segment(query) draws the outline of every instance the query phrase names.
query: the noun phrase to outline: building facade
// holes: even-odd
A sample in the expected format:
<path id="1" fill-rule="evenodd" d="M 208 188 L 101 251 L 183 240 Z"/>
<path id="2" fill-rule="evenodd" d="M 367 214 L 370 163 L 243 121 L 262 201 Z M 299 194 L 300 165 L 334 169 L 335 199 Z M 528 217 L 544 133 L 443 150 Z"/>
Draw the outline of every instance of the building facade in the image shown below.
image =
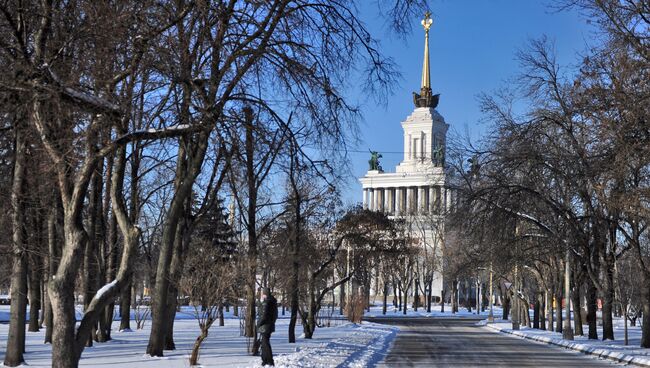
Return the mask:
<path id="1" fill-rule="evenodd" d="M 428 13 L 422 23 L 425 33 L 424 57 L 420 93 L 413 93 L 414 110 L 401 124 L 403 131 L 403 157 L 394 172 L 385 172 L 379 164 L 380 153 L 373 151 L 368 172 L 361 178 L 363 207 L 370 210 L 383 212 L 392 217 L 404 219 L 412 238 L 417 238 L 422 246 L 435 254 L 435 259 L 440 260 L 442 256 L 444 237 L 444 216 L 452 201 L 452 192 L 446 189 L 447 179 L 445 168 L 446 137 L 449 126 L 436 109 L 440 95 L 433 95 L 430 86 L 428 32 L 432 23 Z M 438 261 L 431 265 L 434 270 L 433 295 L 440 296 L 443 289 L 442 262 Z"/>

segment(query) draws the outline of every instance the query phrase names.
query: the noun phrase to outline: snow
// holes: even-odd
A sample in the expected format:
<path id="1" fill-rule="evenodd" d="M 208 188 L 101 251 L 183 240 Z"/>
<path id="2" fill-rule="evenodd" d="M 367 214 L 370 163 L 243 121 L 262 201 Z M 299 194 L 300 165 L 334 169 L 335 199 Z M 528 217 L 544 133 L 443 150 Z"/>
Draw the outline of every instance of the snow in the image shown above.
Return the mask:
<path id="1" fill-rule="evenodd" d="M 279 318 L 271 341 L 276 367 L 364 367 L 381 362 L 390 349 L 391 344 L 399 328 L 366 322 L 356 325 L 340 319 L 332 320 L 334 327 L 324 328 L 317 328 L 313 339 L 298 338 L 296 344 L 288 344 L 288 314 Z M 165 351 L 165 357 L 161 358 L 147 356 L 145 352 L 150 332 L 150 321 L 143 330 L 134 330 L 129 333 L 121 333 L 117 331 L 119 321 L 113 323 L 113 340 L 105 343 L 96 343 L 91 347 L 85 349 L 80 362 L 80 367 L 110 366 L 129 368 L 154 368 L 187 367 L 192 346 L 199 333 L 198 322 L 192 317 L 191 308 L 185 307 L 177 314 L 174 336 L 177 348 L 175 351 Z M 240 320 L 232 314 L 232 309 L 225 317 L 225 326 L 213 325 L 200 353 L 199 360 L 202 367 L 261 367 L 261 357 L 247 355 L 247 339 L 240 336 Z M 27 332 L 25 360 L 30 367 L 50 367 L 51 345 L 43 344 L 44 328 L 39 332 Z M 8 328 L 8 324 L 0 324 L 0 362 L 4 357 Z M 297 325 L 297 334 L 302 334 L 302 328 Z M 132 321 L 133 329 L 136 324 Z"/>
<path id="2" fill-rule="evenodd" d="M 116 285 L 117 281 L 117 279 L 116 279 L 111 282 L 105 285 L 99 289 L 96 293 L 94 297 L 94 299 L 98 299 L 102 297 L 102 295 L 112 288 L 112 287 Z"/>
<path id="3" fill-rule="evenodd" d="M 86 103 L 92 106 L 101 108 L 108 111 L 115 112 L 120 112 L 119 106 L 101 98 L 85 92 L 81 91 L 65 86 L 65 84 L 58 76 L 49 66 L 46 62 L 42 66 L 42 70 L 48 73 L 51 79 L 62 88 L 65 93 L 66 94 L 73 99 Z"/>
<path id="4" fill-rule="evenodd" d="M 146 132 L 149 133 L 157 133 L 166 131 L 179 130 L 189 129 L 191 125 L 187 124 L 178 124 L 176 125 L 159 129 L 151 128 L 147 129 Z M 145 132 L 143 131 L 138 131 L 141 132 Z"/>
<path id="5" fill-rule="evenodd" d="M 646 367 L 650 367 L 650 349 L 643 349 L 639 347 L 641 338 L 641 330 L 639 326 L 628 326 L 629 345 L 624 345 L 624 325 L 622 320 L 616 320 L 615 325 L 614 335 L 617 340 L 613 341 L 590 340 L 585 336 L 578 336 L 572 341 L 562 339 L 562 333 L 529 328 L 523 325 L 519 331 L 512 330 L 512 325 L 510 321 L 499 320 L 494 323 L 489 323 L 484 320 L 477 323 L 498 332 L 512 335 L 531 340 L 563 347 L 614 361 Z M 602 327 L 598 327 L 598 335 L 602 337 Z M 588 331 L 586 324 L 583 328 L 586 334 Z"/>
<path id="6" fill-rule="evenodd" d="M 388 306 L 386 315 L 383 315 L 381 305 L 370 306 L 370 312 L 365 313 L 366 317 L 389 317 L 393 318 L 404 317 L 424 317 L 447 318 L 480 318 L 487 317 L 490 310 L 486 310 L 477 315 L 475 310 L 472 308 L 472 312 L 468 312 L 466 308 L 461 307 L 457 313 L 451 313 L 451 305 L 445 303 L 445 312 L 441 312 L 441 306 L 438 304 L 432 306 L 431 312 L 427 312 L 425 308 L 418 308 L 418 312 L 411 308 L 410 303 L 406 315 L 405 315 L 390 304 Z M 496 316 L 501 315 L 502 310 L 499 306 L 494 306 L 493 313 Z"/>

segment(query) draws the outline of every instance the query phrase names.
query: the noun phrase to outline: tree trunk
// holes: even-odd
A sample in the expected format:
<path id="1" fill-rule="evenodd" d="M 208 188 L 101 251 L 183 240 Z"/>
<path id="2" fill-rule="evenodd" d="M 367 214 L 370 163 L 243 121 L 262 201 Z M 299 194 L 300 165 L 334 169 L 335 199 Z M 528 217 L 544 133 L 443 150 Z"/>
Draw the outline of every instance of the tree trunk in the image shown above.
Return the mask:
<path id="1" fill-rule="evenodd" d="M 345 301 L 346 295 L 345 290 L 346 284 L 344 283 L 339 286 L 340 290 L 339 301 L 339 314 L 342 315 L 344 314 Z"/>
<path id="2" fill-rule="evenodd" d="M 389 288 L 388 287 L 388 282 L 387 284 L 384 280 L 383 297 L 382 315 L 386 315 L 387 311 L 387 296 Z"/>
<path id="3" fill-rule="evenodd" d="M 397 301 L 398 311 L 402 312 L 402 292 L 401 281 L 398 285 L 397 291 L 398 299 Z"/>
<path id="4" fill-rule="evenodd" d="M 433 279 L 431 279 L 427 284 L 427 313 L 431 313 L 431 305 L 433 302 Z"/>
<path id="5" fill-rule="evenodd" d="M 102 207 L 102 217 L 103 221 L 102 232 L 106 231 L 106 241 L 101 245 L 103 254 L 102 257 L 105 264 L 104 277 L 104 282 L 108 283 L 116 278 L 117 268 L 117 221 L 114 214 L 109 215 L 109 211 L 111 207 L 110 198 L 111 198 L 112 174 L 114 159 L 112 154 L 108 160 L 105 175 L 106 179 L 106 193 Z M 103 316 L 100 319 L 100 326 L 103 336 L 100 336 L 100 342 L 103 338 L 106 341 L 110 340 L 115 309 L 115 302 L 111 301 L 105 309 Z M 132 179 L 131 186 L 135 185 Z M 136 171 L 135 176 L 139 175 Z"/>
<path id="6" fill-rule="evenodd" d="M 555 296 L 555 302 L 556 316 L 555 321 L 556 327 L 555 331 L 558 332 L 562 332 L 563 330 L 563 318 L 562 301 L 563 299 L 561 293 L 557 293 Z"/>
<path id="7" fill-rule="evenodd" d="M 207 329 L 202 329 L 201 334 L 197 338 L 193 346 L 189 360 L 190 367 L 191 366 L 195 366 L 199 364 L 198 360 L 200 348 L 203 342 L 208 335 L 208 333 Z"/>
<path id="8" fill-rule="evenodd" d="M 43 328 L 45 320 L 45 316 L 47 307 L 47 296 L 45 284 L 44 280 L 48 280 L 47 271 L 47 264 L 45 263 L 45 259 L 43 259 L 42 272 L 42 278 L 40 282 L 40 291 L 41 309 L 41 314 L 39 320 L 39 325 L 38 323 L 39 328 Z"/>
<path id="9" fill-rule="evenodd" d="M 534 304 L 533 319 L 533 328 L 535 329 L 539 329 L 540 327 L 540 298 L 536 297 Z"/>
<path id="10" fill-rule="evenodd" d="M 537 301 L 539 304 L 539 329 L 542 330 L 546 330 L 546 301 L 544 297 L 544 293 L 538 293 L 537 296 Z"/>
<path id="11" fill-rule="evenodd" d="M 11 281 L 11 292 L 10 321 L 5 356 L 4 365 L 12 367 L 20 365 L 24 362 L 26 309 L 27 297 L 27 260 L 25 236 L 24 237 L 25 220 L 23 202 L 26 162 L 25 158 L 26 146 L 23 130 L 16 126 L 15 133 L 15 152 L 11 199 L 12 211 L 12 239 L 13 243 L 12 247 L 13 263 Z"/>
<path id="12" fill-rule="evenodd" d="M 104 219 L 103 195 L 104 185 L 104 160 L 100 159 L 92 179 L 92 189 L 89 196 L 89 202 L 94 203 L 88 207 L 91 214 L 89 226 L 89 244 L 95 244 L 91 247 L 93 251 L 90 256 L 93 274 L 90 279 L 94 280 L 94 286 L 93 297 L 102 285 L 112 282 L 114 278 L 106 280 L 107 272 L 106 273 L 105 231 L 106 225 Z M 110 331 L 107 331 L 106 311 L 104 310 L 99 315 L 97 319 L 96 327 L 90 336 L 98 342 L 105 342 L 110 340 Z"/>
<path id="13" fill-rule="evenodd" d="M 416 279 L 414 282 L 415 283 L 414 288 L 414 295 L 413 308 L 416 313 L 420 303 L 419 296 L 419 280 Z"/>
<path id="14" fill-rule="evenodd" d="M 455 278 L 452 282 L 452 296 L 451 294 L 452 302 L 452 313 L 458 313 L 459 311 L 458 299 L 459 293 L 458 282 Z M 507 312 L 506 314 L 504 310 L 504 313 L 507 317 Z"/>
<path id="15" fill-rule="evenodd" d="M 309 298 L 307 318 L 306 322 L 304 326 L 304 334 L 306 339 L 312 339 L 316 326 L 316 317 L 317 309 L 315 292 L 315 279 L 311 278 L 308 285 L 309 291 Z"/>
<path id="16" fill-rule="evenodd" d="M 597 322 L 597 290 L 595 286 L 589 281 L 587 288 L 587 321 L 589 330 L 588 333 L 588 339 L 598 339 Z"/>
<path id="17" fill-rule="evenodd" d="M 174 285 L 170 284 L 170 288 L 168 292 L 168 296 L 167 305 L 165 309 L 166 315 L 164 316 L 165 330 L 164 346 L 164 350 L 175 350 L 175 344 L 173 336 L 173 331 L 177 305 L 177 296 L 178 290 Z"/>
<path id="18" fill-rule="evenodd" d="M 29 270 L 28 286 L 29 292 L 29 305 L 30 307 L 29 316 L 30 314 L 28 332 L 39 332 L 39 322 L 41 306 L 41 288 L 42 278 L 40 261 L 39 256 L 32 256 L 31 268 Z"/>
<path id="19" fill-rule="evenodd" d="M 174 248 L 175 239 L 179 221 L 184 214 L 185 202 L 191 193 L 191 189 L 203 163 L 208 143 L 209 134 L 202 131 L 196 141 L 192 144 L 183 138 L 179 147 L 175 184 L 175 192 L 165 219 L 156 274 L 155 290 L 153 298 L 151 329 L 147 350 L 147 354 L 154 356 L 163 356 L 168 325 L 166 319 L 168 315 L 167 306 L 168 293 L 170 282 L 169 277 Z M 191 156 L 191 160 L 186 157 L 187 151 L 192 151 Z"/>
<path id="20" fill-rule="evenodd" d="M 87 310 L 90 303 L 99 287 L 98 273 L 99 274 L 98 248 L 96 232 L 99 209 L 97 204 L 101 204 L 101 194 L 99 193 L 102 189 L 101 183 L 102 181 L 99 174 L 96 170 L 91 177 L 92 188 L 89 192 L 88 204 L 88 227 L 86 231 L 88 237 L 85 246 L 83 266 L 84 304 L 84 310 Z M 87 347 L 93 345 L 93 339 L 96 335 L 97 329 L 95 326 L 86 344 Z"/>
<path id="21" fill-rule="evenodd" d="M 579 285 L 575 285 L 572 295 L 571 295 L 573 307 L 574 327 L 574 335 L 584 335 L 583 327 L 581 301 L 580 289 Z"/>
<path id="22" fill-rule="evenodd" d="M 60 212 L 59 199 L 53 198 L 52 208 L 48 216 L 47 233 L 48 231 L 48 264 L 47 281 L 52 280 L 57 268 L 57 263 L 55 260 L 60 256 L 56 245 L 57 243 L 57 232 L 56 228 Z M 44 343 L 52 343 L 53 315 L 51 302 L 50 300 L 49 291 L 46 282 L 45 289 L 46 300 L 45 309 L 45 324 L 46 328 L 44 340 Z"/>
<path id="23" fill-rule="evenodd" d="M 603 328 L 603 340 L 614 340 L 613 325 L 613 302 L 605 302 L 605 300 L 603 302 L 602 314 Z M 609 299 L 613 299 L 613 297 L 606 297 L 603 299 Z"/>
<path id="24" fill-rule="evenodd" d="M 255 149 L 254 124 L 254 117 L 252 108 L 248 107 L 244 108 L 245 130 L 245 150 L 246 184 L 248 191 L 248 195 L 246 207 L 248 241 L 247 262 L 245 274 L 246 307 L 245 326 L 245 337 L 255 337 L 256 307 L 256 284 L 258 251 L 257 246 L 257 205 L 258 177 L 255 171 Z"/>
<path id="25" fill-rule="evenodd" d="M 55 278 L 50 281 L 49 288 L 53 314 L 52 355 L 52 367 L 72 368 L 77 366 L 86 341 L 90 334 L 77 334 L 77 322 L 75 314 L 75 304 L 74 291 L 81 258 L 83 257 L 84 245 L 87 241 L 87 236 L 81 222 L 81 216 L 77 215 L 73 209 L 68 208 L 64 210 L 64 232 L 65 244 Z"/>
<path id="26" fill-rule="evenodd" d="M 79 356 L 76 348 L 75 329 L 76 325 L 75 310 L 74 306 L 75 302 L 72 290 L 74 290 L 74 283 L 67 280 L 57 278 L 51 281 L 49 286 L 54 317 L 53 324 L 54 322 L 52 341 L 52 367 L 58 367 L 73 368 L 77 367 Z"/>
<path id="27" fill-rule="evenodd" d="M 644 348 L 650 348 L 650 281 L 646 276 L 645 285 L 642 290 L 643 300 L 642 305 L 643 313 L 642 334 L 640 347 Z"/>
<path id="28" fill-rule="evenodd" d="M 296 343 L 295 330 L 298 315 L 299 301 L 299 269 L 300 265 L 298 259 L 297 244 L 292 244 L 293 248 L 291 253 L 292 257 L 292 271 L 289 285 L 290 311 L 291 312 L 288 330 L 288 343 Z M 294 237 L 293 242 L 297 241 Z"/>
<path id="29" fill-rule="evenodd" d="M 503 303 L 502 310 L 502 319 L 504 320 L 508 320 L 510 312 L 510 297 L 509 297 L 507 292 L 503 294 L 502 299 Z"/>
<path id="30" fill-rule="evenodd" d="M 25 339 L 27 292 L 27 263 L 25 251 L 21 250 L 14 253 L 14 261 L 12 270 L 11 289 L 10 321 L 5 356 L 4 365 L 11 367 L 21 365 L 24 361 L 23 353 L 25 352 Z"/>
<path id="31" fill-rule="evenodd" d="M 297 322 L 299 303 L 298 305 L 298 294 L 297 289 L 290 291 L 290 318 L 288 332 L 288 343 L 296 343 L 295 331 L 295 327 Z"/>
<path id="32" fill-rule="evenodd" d="M 406 312 L 408 309 L 408 296 L 409 286 L 411 285 L 406 284 L 404 290 L 402 290 L 402 298 L 404 303 L 402 305 L 402 314 L 406 314 Z"/>
<path id="33" fill-rule="evenodd" d="M 166 333 L 164 345 L 164 350 L 175 350 L 175 344 L 173 336 L 173 332 L 175 317 L 178 305 L 178 287 L 182 274 L 182 269 L 184 262 L 185 250 L 188 247 L 190 226 L 188 218 L 190 207 L 189 198 L 185 210 L 187 215 L 179 222 L 174 243 L 174 252 L 170 268 L 170 278 L 166 311 Z"/>
<path id="34" fill-rule="evenodd" d="M 127 282 L 125 287 L 121 290 L 120 299 L 120 324 L 119 331 L 131 331 L 130 323 L 131 319 L 130 317 L 131 301 L 132 277 Z"/>
<path id="35" fill-rule="evenodd" d="M 605 269 L 602 286 L 603 287 L 602 318 L 603 325 L 602 326 L 603 335 L 602 340 L 614 340 L 613 319 L 614 294 L 613 283 L 614 283 L 613 276 L 613 269 L 609 266 L 610 262 L 603 262 L 603 266 Z"/>

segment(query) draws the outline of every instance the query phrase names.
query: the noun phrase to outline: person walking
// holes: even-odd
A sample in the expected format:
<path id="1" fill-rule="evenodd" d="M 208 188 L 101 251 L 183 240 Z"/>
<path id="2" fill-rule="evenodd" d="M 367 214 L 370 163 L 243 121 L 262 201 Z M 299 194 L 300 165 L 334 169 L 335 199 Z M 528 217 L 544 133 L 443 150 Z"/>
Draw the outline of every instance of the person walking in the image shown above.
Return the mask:
<path id="1" fill-rule="evenodd" d="M 270 341 L 271 334 L 275 331 L 275 323 L 278 317 L 277 306 L 277 299 L 271 294 L 270 289 L 265 287 L 266 288 L 262 288 L 262 303 L 259 316 L 257 323 L 257 328 L 258 332 L 261 336 L 261 351 L 262 365 L 274 366 L 272 351 Z"/>

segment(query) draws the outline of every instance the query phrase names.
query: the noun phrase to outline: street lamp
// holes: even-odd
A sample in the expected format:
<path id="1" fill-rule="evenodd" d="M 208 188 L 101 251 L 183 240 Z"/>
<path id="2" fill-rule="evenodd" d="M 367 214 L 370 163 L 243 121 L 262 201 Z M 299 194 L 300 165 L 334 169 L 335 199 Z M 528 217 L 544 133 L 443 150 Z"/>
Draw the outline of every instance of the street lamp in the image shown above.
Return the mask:
<path id="1" fill-rule="evenodd" d="M 476 280 L 476 305 L 475 303 L 476 310 L 476 314 L 479 315 L 480 315 L 480 272 L 481 268 L 478 268 L 478 270 Z"/>
<path id="2" fill-rule="evenodd" d="M 493 306 L 493 269 L 492 262 L 490 262 L 489 279 L 489 310 L 488 321 L 489 323 L 493 323 L 494 321 Z"/>

